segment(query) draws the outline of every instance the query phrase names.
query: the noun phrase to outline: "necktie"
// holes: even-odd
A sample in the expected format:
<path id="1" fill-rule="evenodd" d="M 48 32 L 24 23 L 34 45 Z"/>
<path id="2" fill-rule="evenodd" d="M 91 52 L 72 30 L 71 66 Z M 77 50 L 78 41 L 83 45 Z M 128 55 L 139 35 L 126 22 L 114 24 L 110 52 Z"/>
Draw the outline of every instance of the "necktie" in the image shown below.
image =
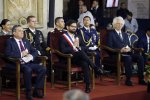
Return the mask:
<path id="1" fill-rule="evenodd" d="M 112 7 L 115 7 L 116 0 L 113 0 Z"/>
<path id="2" fill-rule="evenodd" d="M 22 44 L 22 41 L 19 41 L 21 52 L 25 50 L 25 49 Z"/>
<path id="3" fill-rule="evenodd" d="M 123 34 L 119 33 L 119 36 L 121 40 L 123 40 L 122 35 Z"/>
<path id="4" fill-rule="evenodd" d="M 88 33 L 90 33 L 90 29 L 87 29 Z"/>

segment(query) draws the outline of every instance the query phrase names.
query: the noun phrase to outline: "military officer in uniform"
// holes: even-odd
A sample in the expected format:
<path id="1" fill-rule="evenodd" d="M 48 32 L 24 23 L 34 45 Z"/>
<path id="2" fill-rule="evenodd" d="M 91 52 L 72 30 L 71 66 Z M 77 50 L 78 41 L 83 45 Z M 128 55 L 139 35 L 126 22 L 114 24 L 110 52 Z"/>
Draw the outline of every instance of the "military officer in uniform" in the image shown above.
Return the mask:
<path id="1" fill-rule="evenodd" d="M 51 34 L 57 34 L 59 36 L 63 34 L 66 30 L 64 29 L 65 25 L 63 17 L 59 17 L 55 18 L 55 24 L 56 28 L 55 26 L 54 30 L 50 31 L 47 36 L 47 47 L 52 47 L 50 46 L 50 42 L 55 42 L 55 39 L 51 40 L 50 37 Z M 56 38 L 57 38 L 57 37 L 56 36 Z M 51 48 L 49 48 L 49 49 L 50 49 Z"/>
<path id="2" fill-rule="evenodd" d="M 89 16 L 85 16 L 83 19 L 83 24 L 84 26 L 78 30 L 78 33 L 84 43 L 85 48 L 86 46 L 87 51 L 91 51 L 96 53 L 96 59 L 95 63 L 97 67 L 101 68 L 100 57 L 100 53 L 99 46 L 100 40 L 97 32 L 96 29 L 92 28 L 91 28 L 90 24 L 91 20 Z"/>
<path id="3" fill-rule="evenodd" d="M 49 32 L 48 31 L 47 38 L 47 48 L 48 46 L 47 50 L 52 50 L 50 49 L 55 48 L 56 49 L 57 48 L 56 45 L 53 44 L 57 41 L 57 38 L 58 40 L 60 36 L 65 32 L 64 27 L 65 25 L 63 17 L 58 17 L 56 18 L 55 19 L 55 26 L 54 30 L 53 30 Z M 49 67 L 48 69 L 47 67 L 48 73 L 48 82 L 50 80 L 51 76 L 51 70 L 52 72 L 51 67 Z M 48 64 L 50 65 L 51 64 L 51 60 L 50 59 L 51 59 L 51 55 L 49 51 L 49 55 L 48 58 L 49 58 Z M 52 35 L 52 39 L 51 37 Z"/>
<path id="4" fill-rule="evenodd" d="M 44 56 L 46 56 L 46 50 L 47 46 L 45 40 L 44 42 L 44 37 L 42 32 L 41 31 L 36 29 L 36 25 L 37 21 L 35 16 L 28 16 L 27 19 L 28 27 L 24 32 L 25 35 L 24 35 L 26 39 L 28 39 L 33 47 L 34 47 L 38 50 L 38 54 Z"/>

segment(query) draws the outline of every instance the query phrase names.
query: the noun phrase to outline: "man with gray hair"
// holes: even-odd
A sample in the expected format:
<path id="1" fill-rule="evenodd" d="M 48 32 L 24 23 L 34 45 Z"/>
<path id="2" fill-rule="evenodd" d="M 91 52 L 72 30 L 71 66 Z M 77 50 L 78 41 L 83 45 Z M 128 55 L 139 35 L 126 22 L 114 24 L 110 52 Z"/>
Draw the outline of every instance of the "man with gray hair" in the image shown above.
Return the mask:
<path id="1" fill-rule="evenodd" d="M 5 52 L 6 56 L 20 59 L 21 65 L 20 64 L 20 69 L 23 73 L 25 85 L 26 91 L 26 99 L 29 100 L 33 100 L 32 96 L 31 92 L 32 94 L 32 72 L 35 72 L 37 75 L 34 86 L 33 97 L 42 98 L 44 97 L 44 91 L 43 93 L 44 85 L 44 81 L 46 72 L 46 68 L 42 65 L 36 64 L 34 59 L 38 56 L 38 53 L 36 49 L 32 47 L 30 43 L 27 39 L 23 38 L 24 37 L 23 28 L 19 25 L 14 25 L 12 29 L 13 38 L 8 39 L 6 43 L 6 48 Z M 14 70 L 16 69 L 14 64 L 13 63 L 9 63 L 7 67 L 12 70 Z"/>
<path id="2" fill-rule="evenodd" d="M 63 100 L 90 100 L 88 94 L 87 94 L 82 91 L 78 89 L 72 89 L 74 90 L 70 90 L 66 92 L 65 92 Z"/>
<path id="3" fill-rule="evenodd" d="M 112 23 L 114 30 L 113 30 L 108 34 L 107 45 L 111 48 L 116 49 L 120 49 L 121 54 L 122 52 L 121 59 L 124 63 L 125 69 L 126 79 L 125 83 L 127 86 L 131 86 L 133 85 L 131 80 L 132 72 L 132 61 L 136 61 L 138 66 L 138 70 L 139 82 L 140 85 L 146 85 L 146 82 L 144 80 L 144 74 L 143 76 L 144 68 L 144 60 L 143 56 L 139 55 L 140 54 L 135 54 L 131 52 L 131 49 L 127 33 L 122 32 L 122 27 L 123 29 L 124 23 L 125 23 L 123 18 L 121 17 L 116 17 L 113 19 L 113 23 Z M 111 56 L 113 60 L 114 55 L 115 54 L 110 54 L 110 58 Z"/>

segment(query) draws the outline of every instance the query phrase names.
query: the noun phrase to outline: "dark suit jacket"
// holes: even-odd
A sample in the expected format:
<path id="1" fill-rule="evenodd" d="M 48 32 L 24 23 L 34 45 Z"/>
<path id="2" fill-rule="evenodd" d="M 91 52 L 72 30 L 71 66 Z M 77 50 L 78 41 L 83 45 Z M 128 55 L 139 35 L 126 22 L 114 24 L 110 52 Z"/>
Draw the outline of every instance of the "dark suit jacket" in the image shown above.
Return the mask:
<path id="1" fill-rule="evenodd" d="M 17 43 L 14 38 L 11 38 L 7 40 L 7 42 L 6 46 L 7 44 L 5 52 L 6 56 L 11 57 L 17 58 L 21 58 L 21 55 L 20 50 Z M 34 58 L 38 56 L 38 53 L 36 49 L 32 48 L 32 46 L 31 46 L 29 41 L 26 39 L 24 39 L 22 40 L 25 48 L 28 49 L 29 52 L 33 57 Z"/>
<path id="2" fill-rule="evenodd" d="M 148 47 L 148 43 L 147 39 L 146 34 L 143 34 L 139 40 L 139 41 L 137 45 L 139 48 L 143 48 L 144 49 L 144 53 L 147 53 Z"/>
<path id="3" fill-rule="evenodd" d="M 114 49 L 120 49 L 128 45 L 129 46 L 130 46 L 129 39 L 128 40 L 128 35 L 127 34 L 122 32 L 122 34 L 123 40 L 121 40 L 118 34 L 114 29 L 113 32 L 112 30 L 109 34 L 108 32 L 108 36 L 107 41 L 106 41 L 108 46 Z"/>
<path id="4" fill-rule="evenodd" d="M 35 33 L 37 34 L 34 34 L 28 27 L 24 32 L 24 34 L 25 32 L 24 37 L 29 40 L 32 45 L 33 46 L 38 50 L 39 50 L 42 55 L 46 55 L 46 47 L 47 47 L 46 43 L 44 39 L 43 33 L 39 30 L 35 30 L 36 32 Z"/>

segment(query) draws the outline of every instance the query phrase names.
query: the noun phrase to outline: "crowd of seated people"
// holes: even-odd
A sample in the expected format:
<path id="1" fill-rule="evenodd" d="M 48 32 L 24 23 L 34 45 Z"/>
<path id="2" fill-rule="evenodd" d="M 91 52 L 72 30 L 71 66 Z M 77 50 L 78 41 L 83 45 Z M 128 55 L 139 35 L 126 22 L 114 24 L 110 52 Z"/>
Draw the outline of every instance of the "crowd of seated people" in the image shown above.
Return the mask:
<path id="1" fill-rule="evenodd" d="M 6 53 L 8 56 L 21 58 L 25 56 L 31 56 L 31 62 L 22 62 L 21 67 L 24 70 L 26 87 L 26 92 L 27 100 L 33 100 L 31 93 L 31 70 L 35 70 L 38 74 L 37 84 L 33 93 L 33 96 L 43 98 L 43 94 L 39 94 L 39 89 L 43 87 L 43 77 L 46 73 L 46 69 L 41 69 L 40 65 L 36 63 L 34 64 L 30 64 L 35 56 L 39 55 L 46 56 L 50 59 L 46 52 L 50 50 L 50 34 L 61 34 L 62 36 L 60 40 L 60 51 L 67 54 L 70 53 L 73 55 L 72 61 L 73 63 L 81 66 L 83 70 L 85 86 L 85 92 L 87 93 L 91 92 L 90 85 L 90 65 L 97 75 L 102 75 L 103 71 L 100 56 L 100 38 L 96 28 L 94 27 L 99 26 L 101 16 L 100 13 L 103 13 L 99 7 L 97 0 L 93 0 L 93 3 L 90 11 L 88 11 L 86 5 L 80 4 L 78 21 L 73 20 L 71 19 L 67 21 L 66 26 L 66 31 L 65 28 L 65 23 L 63 17 L 57 17 L 55 20 L 55 24 L 56 26 L 53 31 L 48 32 L 47 37 L 47 45 L 42 32 L 36 29 L 36 16 L 28 16 L 27 19 L 28 28 L 23 31 L 23 28 L 19 25 L 11 27 L 10 21 L 7 19 L 3 19 L 0 25 L 2 28 L 0 34 L 0 36 L 5 35 L 13 35 L 13 38 L 9 39 L 7 44 Z M 149 54 L 150 50 L 150 29 L 148 28 L 145 33 L 139 39 L 137 43 L 136 47 L 144 49 L 143 55 L 132 53 L 132 48 L 129 41 L 129 38 L 126 32 L 129 31 L 136 34 L 138 28 L 138 24 L 135 18 L 131 17 L 133 16 L 132 12 L 127 10 L 122 10 L 118 11 L 117 16 L 112 21 L 112 29 L 108 35 L 107 40 L 107 46 L 114 49 L 119 49 L 122 54 L 121 58 L 124 63 L 125 69 L 126 80 L 125 81 L 125 85 L 130 86 L 134 86 L 131 80 L 132 74 L 132 61 L 136 61 L 138 66 L 138 81 L 140 85 L 145 85 L 147 84 L 144 78 L 144 71 L 145 63 L 150 59 L 147 59 L 147 55 Z M 87 51 L 91 51 L 96 53 L 96 59 L 94 64 L 87 55 Z M 121 12 L 126 12 L 126 15 L 121 15 Z M 18 49 L 18 53 L 14 48 L 15 45 Z M 19 39 L 23 42 L 21 46 Z M 110 54 L 113 60 L 114 55 Z M 50 67 L 50 63 L 49 65 L 48 67 Z M 64 99 L 67 100 L 69 99 Z"/>

